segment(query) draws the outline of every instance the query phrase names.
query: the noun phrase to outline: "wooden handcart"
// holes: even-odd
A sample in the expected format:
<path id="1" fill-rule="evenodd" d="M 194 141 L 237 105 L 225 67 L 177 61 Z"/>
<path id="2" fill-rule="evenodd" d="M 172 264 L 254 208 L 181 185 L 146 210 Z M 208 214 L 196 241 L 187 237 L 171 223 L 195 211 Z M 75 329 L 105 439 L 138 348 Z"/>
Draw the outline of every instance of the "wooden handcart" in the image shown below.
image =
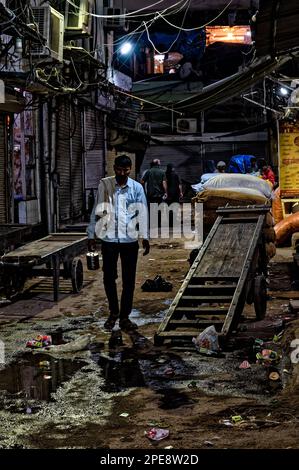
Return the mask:
<path id="1" fill-rule="evenodd" d="M 266 280 L 268 260 L 266 254 L 263 231 L 266 221 L 266 215 L 270 208 L 266 206 L 251 206 L 247 207 L 226 207 L 217 209 L 218 218 L 200 250 L 157 332 L 155 336 L 155 345 L 161 345 L 166 341 L 172 345 L 191 341 L 193 337 L 210 325 L 214 325 L 219 334 L 220 341 L 224 344 L 233 330 L 237 325 L 246 302 L 254 305 L 257 319 L 262 319 L 266 313 L 267 299 Z"/>
<path id="2" fill-rule="evenodd" d="M 53 233 L 41 239 L 34 241 L 16 249 L 2 256 L 0 260 L 0 266 L 2 273 L 5 294 L 8 299 L 12 298 L 22 291 L 25 282 L 27 278 L 38 276 L 52 276 L 53 280 L 53 287 L 54 301 L 58 301 L 59 287 L 59 278 L 61 274 L 64 279 L 71 279 L 73 291 L 75 293 L 81 290 L 83 283 L 83 265 L 81 260 L 77 257 L 86 247 L 87 237 L 81 233 Z"/>
<path id="3" fill-rule="evenodd" d="M 0 255 L 13 248 L 26 242 L 32 233 L 32 229 L 29 225 L 17 224 L 0 224 Z"/>

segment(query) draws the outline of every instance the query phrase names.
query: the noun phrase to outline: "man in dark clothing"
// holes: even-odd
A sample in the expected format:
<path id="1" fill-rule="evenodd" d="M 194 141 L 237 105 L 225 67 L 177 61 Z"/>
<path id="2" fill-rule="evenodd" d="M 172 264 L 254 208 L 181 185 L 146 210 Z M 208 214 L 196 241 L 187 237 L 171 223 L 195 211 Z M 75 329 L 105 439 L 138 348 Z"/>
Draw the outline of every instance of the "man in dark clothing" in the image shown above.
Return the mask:
<path id="1" fill-rule="evenodd" d="M 148 203 L 156 203 L 160 204 L 163 200 L 163 198 L 167 199 L 167 189 L 165 172 L 160 168 L 160 160 L 156 159 L 151 162 L 151 167 L 143 176 L 143 180 L 142 178 L 141 183 L 144 187 L 145 183 L 147 187 L 147 199 Z"/>
<path id="2" fill-rule="evenodd" d="M 167 195 L 167 203 L 170 204 L 174 202 L 179 202 L 182 197 L 183 197 L 182 188 L 181 182 L 179 177 L 175 171 L 172 164 L 170 163 L 168 164 L 167 165 L 166 173 Z"/>

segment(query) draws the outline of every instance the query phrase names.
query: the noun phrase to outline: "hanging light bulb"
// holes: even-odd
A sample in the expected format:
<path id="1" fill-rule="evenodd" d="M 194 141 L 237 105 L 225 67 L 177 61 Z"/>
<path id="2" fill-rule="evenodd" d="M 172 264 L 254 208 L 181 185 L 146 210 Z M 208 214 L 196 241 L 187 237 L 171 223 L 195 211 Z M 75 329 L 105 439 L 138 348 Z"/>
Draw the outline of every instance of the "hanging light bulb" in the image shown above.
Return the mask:
<path id="1" fill-rule="evenodd" d="M 132 51 L 133 47 L 131 43 L 129 42 L 125 42 L 120 48 L 120 52 L 122 55 L 126 55 L 130 53 Z"/>
<path id="2" fill-rule="evenodd" d="M 286 88 L 282 87 L 281 86 L 279 91 L 282 96 L 287 96 L 289 92 L 288 91 Z"/>

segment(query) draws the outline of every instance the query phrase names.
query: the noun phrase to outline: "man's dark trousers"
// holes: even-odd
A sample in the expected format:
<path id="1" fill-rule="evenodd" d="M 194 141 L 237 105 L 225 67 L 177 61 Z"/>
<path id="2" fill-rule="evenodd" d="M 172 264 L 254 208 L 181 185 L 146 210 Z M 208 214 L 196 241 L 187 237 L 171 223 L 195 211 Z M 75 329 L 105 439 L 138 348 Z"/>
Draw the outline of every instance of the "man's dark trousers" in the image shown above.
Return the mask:
<path id="1" fill-rule="evenodd" d="M 104 284 L 105 290 L 109 305 L 110 314 L 116 317 L 119 316 L 121 320 L 127 319 L 131 313 L 133 302 L 133 298 L 135 286 L 136 270 L 139 246 L 138 241 L 130 243 L 119 243 L 102 241 L 102 256 L 103 262 Z M 121 305 L 119 311 L 119 307 L 116 283 L 117 275 L 117 264 L 119 255 L 121 260 L 122 274 L 122 288 Z"/>

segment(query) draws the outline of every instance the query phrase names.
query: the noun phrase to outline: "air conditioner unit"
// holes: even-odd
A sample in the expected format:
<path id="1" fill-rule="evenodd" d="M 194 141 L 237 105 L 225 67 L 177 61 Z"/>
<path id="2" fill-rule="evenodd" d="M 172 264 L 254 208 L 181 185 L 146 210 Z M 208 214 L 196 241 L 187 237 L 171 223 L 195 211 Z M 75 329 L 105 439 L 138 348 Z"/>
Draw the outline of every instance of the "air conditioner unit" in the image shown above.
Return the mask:
<path id="1" fill-rule="evenodd" d="M 197 131 L 197 119 L 195 118 L 180 118 L 176 120 L 177 133 L 196 133 Z"/>
<path id="2" fill-rule="evenodd" d="M 90 13 L 91 9 L 91 5 L 90 0 L 72 0 L 72 3 L 66 2 L 65 17 L 65 33 L 71 33 L 90 34 L 91 28 L 91 17 Z"/>
<path id="3" fill-rule="evenodd" d="M 151 124 L 150 122 L 142 121 L 138 123 L 136 127 L 139 132 L 147 133 L 150 134 L 151 132 Z"/>
<path id="4" fill-rule="evenodd" d="M 126 31 L 128 30 L 128 21 L 125 15 L 126 15 L 127 11 L 126 9 L 116 8 L 111 8 L 108 7 L 104 8 L 104 16 L 106 16 L 103 23 L 105 27 L 112 30 L 115 29 L 122 29 Z"/>
<path id="5" fill-rule="evenodd" d="M 64 16 L 53 8 L 47 5 L 42 7 L 32 7 L 33 16 L 39 33 L 46 39 L 46 44 L 33 44 L 30 49 L 30 54 L 33 56 L 46 56 L 51 57 L 61 62 L 62 62 L 63 58 L 64 21 Z"/>

